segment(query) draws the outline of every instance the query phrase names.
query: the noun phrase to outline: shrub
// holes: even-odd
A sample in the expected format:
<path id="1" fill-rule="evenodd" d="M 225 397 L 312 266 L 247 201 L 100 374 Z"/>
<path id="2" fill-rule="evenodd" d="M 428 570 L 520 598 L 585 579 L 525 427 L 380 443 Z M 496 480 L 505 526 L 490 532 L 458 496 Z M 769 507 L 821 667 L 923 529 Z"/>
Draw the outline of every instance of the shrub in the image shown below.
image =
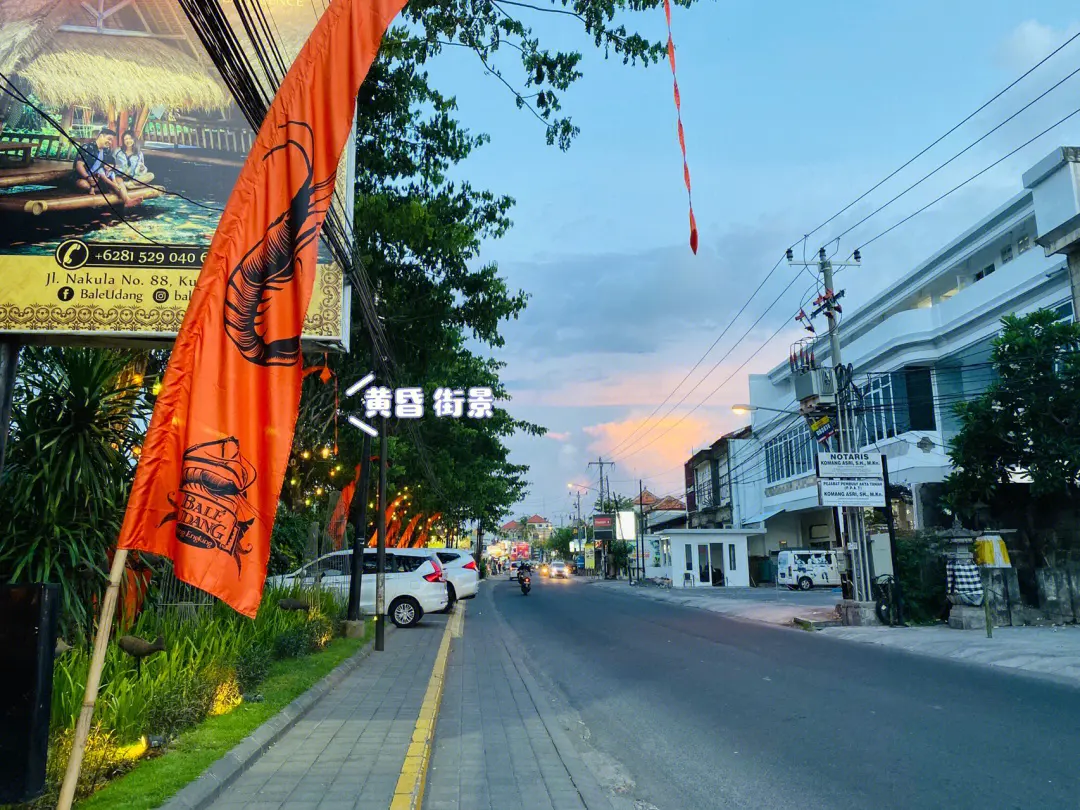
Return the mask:
<path id="1" fill-rule="evenodd" d="M 912 534 L 897 535 L 897 560 L 899 567 L 898 577 L 901 584 L 905 620 L 916 623 L 935 622 L 940 618 L 946 604 L 945 581 L 945 559 L 942 539 L 934 533 L 919 532 Z"/>
<path id="2" fill-rule="evenodd" d="M 237 657 L 236 664 L 236 680 L 241 693 L 247 693 L 264 680 L 268 674 L 272 658 L 272 651 L 270 647 L 263 643 L 252 642 L 243 648 Z"/>
<path id="3" fill-rule="evenodd" d="M 210 712 L 220 679 L 208 677 L 209 672 L 197 676 L 168 681 L 160 688 L 154 690 L 147 701 L 144 719 L 146 732 L 172 738 L 184 730 L 202 721 Z"/>
<path id="4" fill-rule="evenodd" d="M 308 641 L 308 648 L 307 652 L 317 652 L 323 650 L 332 639 L 334 634 L 334 623 L 330 618 L 323 616 L 315 616 L 309 620 L 306 626 Z"/>
<path id="5" fill-rule="evenodd" d="M 312 645 L 309 631 L 306 625 L 290 628 L 274 640 L 274 657 L 278 659 L 285 659 L 294 658 L 307 653 Z"/>

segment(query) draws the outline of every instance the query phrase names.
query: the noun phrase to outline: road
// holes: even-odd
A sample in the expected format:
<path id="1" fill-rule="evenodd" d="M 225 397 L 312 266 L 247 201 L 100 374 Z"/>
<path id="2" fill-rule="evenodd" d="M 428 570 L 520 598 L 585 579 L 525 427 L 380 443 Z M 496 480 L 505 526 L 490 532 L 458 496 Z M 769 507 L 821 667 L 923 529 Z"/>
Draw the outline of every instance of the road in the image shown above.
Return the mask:
<path id="1" fill-rule="evenodd" d="M 1077 808 L 1080 782 L 1075 770 L 1076 735 L 1080 725 L 1080 690 L 1048 681 L 827 638 L 805 632 L 730 619 L 698 609 L 644 599 L 634 593 L 594 587 L 583 580 L 541 581 L 537 576 L 532 594 L 524 598 L 516 584 L 502 579 L 485 584 L 469 608 L 469 622 L 483 620 L 484 635 L 473 635 L 473 644 L 491 643 L 497 633 L 534 677 L 579 755 L 623 806 L 677 810 L 705 808 L 945 808 L 949 809 Z"/>

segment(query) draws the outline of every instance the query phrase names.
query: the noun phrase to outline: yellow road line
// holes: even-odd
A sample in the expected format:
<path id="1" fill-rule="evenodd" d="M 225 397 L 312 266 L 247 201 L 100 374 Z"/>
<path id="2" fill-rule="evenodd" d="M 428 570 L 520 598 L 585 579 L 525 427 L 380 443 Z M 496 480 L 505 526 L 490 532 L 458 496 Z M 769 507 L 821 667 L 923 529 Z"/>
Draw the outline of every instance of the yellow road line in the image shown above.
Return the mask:
<path id="1" fill-rule="evenodd" d="M 465 609 L 464 603 L 457 601 L 444 631 L 433 669 L 389 810 L 420 810 L 422 805 L 435 728 L 443 690 L 451 638 L 461 638 Z"/>

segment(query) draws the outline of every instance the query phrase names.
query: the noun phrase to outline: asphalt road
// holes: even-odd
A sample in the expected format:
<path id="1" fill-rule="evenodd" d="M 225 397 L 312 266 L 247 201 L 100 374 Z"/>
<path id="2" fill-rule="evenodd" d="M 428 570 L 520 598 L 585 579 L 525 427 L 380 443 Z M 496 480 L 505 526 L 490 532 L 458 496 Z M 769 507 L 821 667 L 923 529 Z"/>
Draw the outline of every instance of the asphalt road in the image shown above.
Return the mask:
<path id="1" fill-rule="evenodd" d="M 583 580 L 551 581 L 534 577 L 534 591 L 525 598 L 516 583 L 502 579 L 483 587 L 474 609 L 496 612 L 501 627 L 572 732 L 581 756 L 597 764 L 600 779 L 642 809 L 695 810 L 702 808 L 932 808 L 994 810 L 1080 807 L 1080 776 L 1075 765 L 1080 736 L 1080 690 L 1032 677 L 1001 672 L 727 618 L 697 609 L 642 598 L 633 594 L 592 587 Z"/>

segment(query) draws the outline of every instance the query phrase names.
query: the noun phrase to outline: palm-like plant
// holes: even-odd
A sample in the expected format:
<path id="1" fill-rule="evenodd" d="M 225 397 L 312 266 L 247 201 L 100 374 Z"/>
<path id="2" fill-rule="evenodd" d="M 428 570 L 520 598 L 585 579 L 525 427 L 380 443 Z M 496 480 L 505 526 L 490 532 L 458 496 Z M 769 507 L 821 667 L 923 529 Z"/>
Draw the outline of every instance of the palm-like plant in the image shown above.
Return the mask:
<path id="1" fill-rule="evenodd" d="M 0 581 L 59 583 L 62 594 L 62 622 L 67 632 L 89 629 L 90 607 L 105 585 L 107 553 L 117 539 L 140 442 L 148 423 L 150 404 L 142 376 L 135 371 L 145 361 L 142 354 L 103 350 L 29 347 L 24 352 L 14 394 L 10 447 L 0 489 Z"/>

